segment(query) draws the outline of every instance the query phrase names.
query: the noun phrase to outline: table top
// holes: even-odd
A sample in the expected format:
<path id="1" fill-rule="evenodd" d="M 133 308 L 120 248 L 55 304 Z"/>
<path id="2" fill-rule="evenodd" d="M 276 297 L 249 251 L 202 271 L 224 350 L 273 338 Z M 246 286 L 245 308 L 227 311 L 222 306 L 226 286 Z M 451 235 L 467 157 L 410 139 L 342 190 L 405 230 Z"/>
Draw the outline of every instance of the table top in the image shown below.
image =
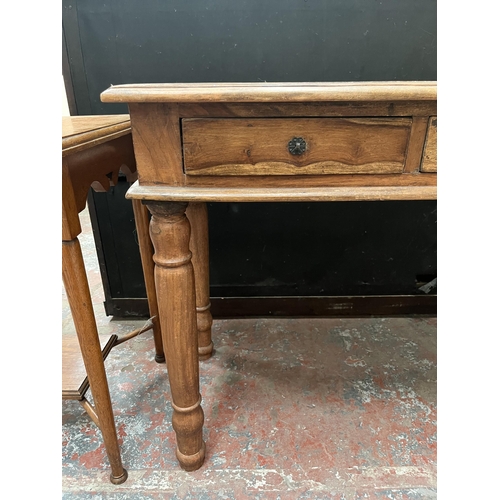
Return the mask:
<path id="1" fill-rule="evenodd" d="M 120 171 L 126 174 L 129 182 L 133 182 L 137 177 L 135 159 L 130 135 L 131 131 L 130 119 L 128 114 L 114 115 L 76 116 L 62 117 L 62 188 L 63 210 L 63 241 L 70 241 L 79 235 L 81 230 L 78 214 L 85 208 L 88 192 L 91 186 L 98 191 L 107 191 L 111 185 L 116 185 Z"/>
<path id="2" fill-rule="evenodd" d="M 112 139 L 126 134 L 130 132 L 130 121 L 128 113 L 118 115 L 71 116 L 62 117 L 62 147 L 63 157 L 67 154 L 82 150 Z"/>
<path id="3" fill-rule="evenodd" d="M 132 84 L 112 86 L 101 94 L 101 102 L 240 102 L 309 102 L 358 101 L 381 101 L 428 100 L 432 101 L 437 99 L 437 83 L 430 81 L 388 81 L 384 82 L 314 82 L 292 83 L 261 82 L 251 83 L 183 83 L 145 84 Z"/>

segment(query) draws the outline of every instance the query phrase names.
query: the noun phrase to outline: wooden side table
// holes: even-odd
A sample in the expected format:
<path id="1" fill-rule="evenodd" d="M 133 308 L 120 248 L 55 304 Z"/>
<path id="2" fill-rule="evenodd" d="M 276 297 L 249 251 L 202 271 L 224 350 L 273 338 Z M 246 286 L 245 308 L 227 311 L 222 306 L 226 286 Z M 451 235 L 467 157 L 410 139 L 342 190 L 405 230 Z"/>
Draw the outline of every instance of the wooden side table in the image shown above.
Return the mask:
<path id="1" fill-rule="evenodd" d="M 115 335 L 98 336 L 90 292 L 78 236 L 81 232 L 79 214 L 85 207 L 88 191 L 91 186 L 98 191 L 105 191 L 117 182 L 120 169 L 133 182 L 137 176 L 128 115 L 95 116 L 63 117 L 62 138 L 62 263 L 63 279 L 77 336 L 63 335 L 63 399 L 74 399 L 79 401 L 101 431 L 111 467 L 111 482 L 121 485 L 127 478 L 127 473 L 122 465 L 104 362 L 105 358 L 114 346 L 153 327 L 157 362 L 164 361 L 154 282 L 154 266 L 152 258 L 152 245 L 148 234 L 149 220 L 147 209 L 137 200 L 133 201 L 136 224 L 150 310 L 152 317 L 149 325 L 119 338 Z M 90 385 L 95 407 L 84 397 Z"/>
<path id="2" fill-rule="evenodd" d="M 208 259 L 207 253 L 191 258 L 190 231 L 199 242 L 207 239 L 206 216 L 194 223 L 185 216 L 190 205 L 201 213 L 204 202 L 428 200 L 437 198 L 436 177 L 437 90 L 435 82 L 361 82 L 355 83 L 316 83 L 150 84 L 113 86 L 101 95 L 102 102 L 128 103 L 139 178 L 126 196 L 144 202 L 152 212 L 151 235 L 155 249 L 156 285 L 160 307 L 159 311 L 173 403 L 173 425 L 177 438 L 177 457 L 184 470 L 196 470 L 203 462 L 206 448 L 201 435 L 204 418 L 200 397 L 197 349 L 200 325 L 208 326 L 201 320 L 209 305 L 196 292 L 206 287 Z M 210 337 L 206 331 L 203 343 Z"/>

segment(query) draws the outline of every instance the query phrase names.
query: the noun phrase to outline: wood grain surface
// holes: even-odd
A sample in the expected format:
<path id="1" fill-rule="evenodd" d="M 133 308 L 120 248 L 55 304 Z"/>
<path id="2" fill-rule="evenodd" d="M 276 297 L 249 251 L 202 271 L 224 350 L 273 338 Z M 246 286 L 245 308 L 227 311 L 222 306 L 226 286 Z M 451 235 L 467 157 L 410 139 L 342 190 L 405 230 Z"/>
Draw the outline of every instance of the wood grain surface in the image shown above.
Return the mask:
<path id="1" fill-rule="evenodd" d="M 437 117 L 429 117 L 429 123 L 422 161 L 421 170 L 423 172 L 437 172 Z"/>
<path id="2" fill-rule="evenodd" d="M 62 337 L 62 357 L 64 361 L 62 364 L 62 400 L 70 399 L 77 400 L 81 400 L 84 396 L 89 387 L 89 383 L 83 360 L 79 343 L 76 335 L 67 334 Z M 118 337 L 114 334 L 104 334 L 99 336 L 103 358 L 105 359 L 111 350 Z"/>
<path id="3" fill-rule="evenodd" d="M 132 120 L 132 134 L 134 149 L 139 175 L 139 181 L 146 183 L 179 185 L 183 183 L 182 151 L 178 110 L 178 106 L 161 103 L 148 103 L 142 105 L 130 104 L 129 108 Z"/>
<path id="4" fill-rule="evenodd" d="M 420 116 L 426 117 L 437 114 L 437 108 L 436 101 L 424 100 L 425 101 L 411 100 L 409 101 L 355 101 L 279 102 L 259 103 L 258 107 L 253 102 L 219 102 L 197 103 L 179 103 L 178 108 L 180 118 L 200 118 L 204 117 L 223 118 L 239 117 L 244 118 L 300 117 L 354 117 L 399 116 L 403 117 Z"/>
<path id="5" fill-rule="evenodd" d="M 62 155 L 63 157 L 75 152 L 94 147 L 99 144 L 121 136 L 130 133 L 130 122 L 129 115 L 106 115 L 102 116 L 69 116 L 62 117 Z"/>
<path id="6" fill-rule="evenodd" d="M 413 118 L 409 144 L 406 157 L 404 172 L 406 173 L 417 174 L 419 170 L 427 127 L 428 117 L 417 116 Z"/>
<path id="7" fill-rule="evenodd" d="M 408 118 L 285 118 L 277 119 L 182 119 L 185 172 L 190 175 L 296 175 L 319 174 L 385 174 L 402 173 L 412 120 Z M 292 155 L 288 149 L 289 141 L 296 137 L 303 138 L 307 145 L 305 152 L 299 155 Z"/>
<path id="8" fill-rule="evenodd" d="M 408 82 L 391 81 L 393 82 L 319 82 L 285 83 L 262 82 L 256 83 L 176 83 L 154 84 L 136 84 L 112 86 L 101 94 L 101 102 L 173 102 L 177 103 L 186 102 L 294 102 L 327 101 L 371 101 L 392 100 L 396 101 L 405 100 L 437 100 L 437 89 L 436 82 L 426 82 L 422 81 Z"/>
<path id="9" fill-rule="evenodd" d="M 135 182 L 127 193 L 126 198 L 133 199 L 167 201 L 218 202 L 261 202 L 316 201 L 371 201 L 394 200 L 432 200 L 437 198 L 437 189 L 434 185 L 426 186 L 412 186 L 326 187 L 322 186 L 305 188 L 256 188 L 244 187 L 228 188 L 220 187 L 216 189 L 209 187 L 191 187 L 183 186 L 179 187 L 163 186 L 142 186 Z"/>

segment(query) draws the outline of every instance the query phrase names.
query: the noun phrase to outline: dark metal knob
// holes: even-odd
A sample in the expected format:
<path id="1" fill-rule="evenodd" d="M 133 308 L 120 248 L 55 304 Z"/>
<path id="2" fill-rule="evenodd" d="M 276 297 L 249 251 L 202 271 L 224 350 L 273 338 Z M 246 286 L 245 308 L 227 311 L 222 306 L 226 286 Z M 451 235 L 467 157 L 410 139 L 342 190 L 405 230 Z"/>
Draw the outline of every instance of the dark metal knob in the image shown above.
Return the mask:
<path id="1" fill-rule="evenodd" d="M 306 142 L 303 138 L 299 137 L 294 137 L 293 139 L 289 141 L 288 145 L 288 149 L 291 154 L 295 155 L 299 155 L 303 154 L 306 150 L 306 146 L 307 146 Z"/>

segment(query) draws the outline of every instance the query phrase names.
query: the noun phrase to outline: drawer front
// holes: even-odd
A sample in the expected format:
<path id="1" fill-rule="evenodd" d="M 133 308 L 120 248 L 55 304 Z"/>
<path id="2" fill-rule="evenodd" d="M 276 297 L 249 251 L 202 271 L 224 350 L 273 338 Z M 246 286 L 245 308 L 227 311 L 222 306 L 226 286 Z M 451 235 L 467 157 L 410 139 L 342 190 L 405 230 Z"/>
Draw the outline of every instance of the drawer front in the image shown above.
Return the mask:
<path id="1" fill-rule="evenodd" d="M 429 117 L 429 125 L 428 125 L 426 138 L 420 172 L 437 172 L 437 117 Z"/>
<path id="2" fill-rule="evenodd" d="M 250 175 L 300 175 L 323 174 L 400 174 L 403 170 L 412 121 L 410 118 L 318 118 L 218 119 L 182 119 L 182 131 L 185 174 L 192 175 L 223 176 Z"/>

